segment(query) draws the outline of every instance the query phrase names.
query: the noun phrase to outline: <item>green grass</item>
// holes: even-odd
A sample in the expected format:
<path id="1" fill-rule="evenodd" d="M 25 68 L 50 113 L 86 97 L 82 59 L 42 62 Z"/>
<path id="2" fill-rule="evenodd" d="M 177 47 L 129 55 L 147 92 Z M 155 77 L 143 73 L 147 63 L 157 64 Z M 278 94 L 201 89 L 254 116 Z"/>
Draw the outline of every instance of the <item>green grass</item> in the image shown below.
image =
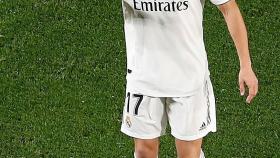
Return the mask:
<path id="1" fill-rule="evenodd" d="M 126 63 L 121 1 L 79 0 L 0 0 L 0 157 L 102 157 L 130 158 L 133 151 L 133 143 L 128 137 L 119 132 L 120 122 L 124 99 Z M 240 7 L 245 19 L 249 32 L 250 46 L 253 62 L 260 84 L 260 93 L 249 107 L 245 102 L 245 98 L 239 96 L 237 85 L 237 77 L 239 68 L 238 60 L 234 46 L 231 40 L 222 17 L 216 7 L 207 2 L 205 10 L 205 38 L 213 84 L 217 101 L 218 133 L 210 134 L 205 140 L 204 149 L 207 157 L 280 157 L 279 129 L 280 115 L 280 56 L 279 52 L 280 36 L 279 0 L 255 1 L 238 0 Z M 161 139 L 161 157 L 172 158 L 176 156 L 173 138 L 168 134 Z"/>

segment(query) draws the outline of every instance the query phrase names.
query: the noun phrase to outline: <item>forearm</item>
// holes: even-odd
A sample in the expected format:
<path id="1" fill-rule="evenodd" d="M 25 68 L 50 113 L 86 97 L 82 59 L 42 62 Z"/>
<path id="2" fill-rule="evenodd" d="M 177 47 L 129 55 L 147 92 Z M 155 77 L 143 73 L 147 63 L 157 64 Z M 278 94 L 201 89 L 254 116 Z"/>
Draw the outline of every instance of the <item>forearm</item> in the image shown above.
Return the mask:
<path id="1" fill-rule="evenodd" d="M 249 94 L 246 100 L 247 104 L 248 102 L 249 104 L 256 95 L 258 91 L 258 81 L 255 74 L 252 69 L 251 64 L 250 56 L 249 52 L 248 41 L 247 33 L 243 18 L 237 5 L 235 1 L 236 0 L 231 0 L 226 3 L 219 6 L 220 11 L 223 13 L 226 22 L 230 33 L 235 44 L 238 54 L 240 62 L 239 83 L 240 94 L 244 96 L 245 90 L 245 86 L 246 84 L 249 89 Z"/>
<path id="2" fill-rule="evenodd" d="M 241 68 L 251 68 L 251 62 L 249 53 L 248 40 L 247 32 L 245 24 L 239 9 L 236 3 L 230 3 L 227 5 L 233 5 L 229 8 L 231 9 L 222 10 L 224 9 L 222 7 L 221 10 L 222 12 L 228 27 L 228 29 L 230 33 L 236 47 L 239 58 Z"/>

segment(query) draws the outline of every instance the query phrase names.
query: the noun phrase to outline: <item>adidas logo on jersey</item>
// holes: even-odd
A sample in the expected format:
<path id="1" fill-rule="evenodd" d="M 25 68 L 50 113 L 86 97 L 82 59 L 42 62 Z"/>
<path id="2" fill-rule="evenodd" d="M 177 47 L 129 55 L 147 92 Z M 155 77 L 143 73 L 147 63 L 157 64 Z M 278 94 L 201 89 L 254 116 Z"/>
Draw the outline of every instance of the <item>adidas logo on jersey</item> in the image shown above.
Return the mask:
<path id="1" fill-rule="evenodd" d="M 134 4 L 134 8 L 135 10 L 150 11 L 164 11 L 169 12 L 173 11 L 173 12 L 177 11 L 181 11 L 186 10 L 189 8 L 189 5 L 187 0 L 181 1 L 163 2 L 159 2 L 156 0 L 154 0 L 154 2 L 145 1 L 137 0 L 133 0 Z"/>

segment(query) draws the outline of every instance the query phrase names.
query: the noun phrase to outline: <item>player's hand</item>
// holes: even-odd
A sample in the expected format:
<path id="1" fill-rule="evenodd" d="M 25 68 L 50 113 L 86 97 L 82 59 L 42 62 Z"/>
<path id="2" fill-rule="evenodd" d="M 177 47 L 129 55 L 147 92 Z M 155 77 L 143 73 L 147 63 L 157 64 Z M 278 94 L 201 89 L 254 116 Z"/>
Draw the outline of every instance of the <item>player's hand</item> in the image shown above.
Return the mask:
<path id="1" fill-rule="evenodd" d="M 239 87 L 241 96 L 244 96 L 245 92 L 245 86 L 247 86 L 249 90 L 249 93 L 246 100 L 247 103 L 251 103 L 252 99 L 257 95 L 258 89 L 258 81 L 256 76 L 251 67 L 249 68 L 241 68 L 239 74 Z"/>

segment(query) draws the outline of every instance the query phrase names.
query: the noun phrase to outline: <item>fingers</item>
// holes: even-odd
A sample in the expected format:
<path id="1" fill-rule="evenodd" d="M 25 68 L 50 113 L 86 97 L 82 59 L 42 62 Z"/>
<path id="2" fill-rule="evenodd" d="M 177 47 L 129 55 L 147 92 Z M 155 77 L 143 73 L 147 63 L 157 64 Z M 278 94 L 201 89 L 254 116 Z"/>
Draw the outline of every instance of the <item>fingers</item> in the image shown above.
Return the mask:
<path id="1" fill-rule="evenodd" d="M 240 93 L 241 96 L 244 96 L 245 92 L 245 88 L 244 81 L 239 81 L 239 85 Z"/>
<path id="2" fill-rule="evenodd" d="M 256 95 L 258 91 L 258 85 L 256 82 L 253 86 L 249 87 L 249 94 L 246 100 L 247 103 L 251 103 L 252 100 Z"/>
<path id="3" fill-rule="evenodd" d="M 255 96 L 253 95 L 249 95 L 246 100 L 246 102 L 250 104 L 252 100 Z"/>
<path id="4" fill-rule="evenodd" d="M 239 75 L 239 83 L 240 93 L 242 97 L 245 93 L 245 86 L 248 87 L 249 91 L 249 95 L 247 96 L 246 101 L 247 103 L 251 103 L 252 100 L 256 95 L 258 91 L 258 81 L 252 69 L 241 69 Z"/>

